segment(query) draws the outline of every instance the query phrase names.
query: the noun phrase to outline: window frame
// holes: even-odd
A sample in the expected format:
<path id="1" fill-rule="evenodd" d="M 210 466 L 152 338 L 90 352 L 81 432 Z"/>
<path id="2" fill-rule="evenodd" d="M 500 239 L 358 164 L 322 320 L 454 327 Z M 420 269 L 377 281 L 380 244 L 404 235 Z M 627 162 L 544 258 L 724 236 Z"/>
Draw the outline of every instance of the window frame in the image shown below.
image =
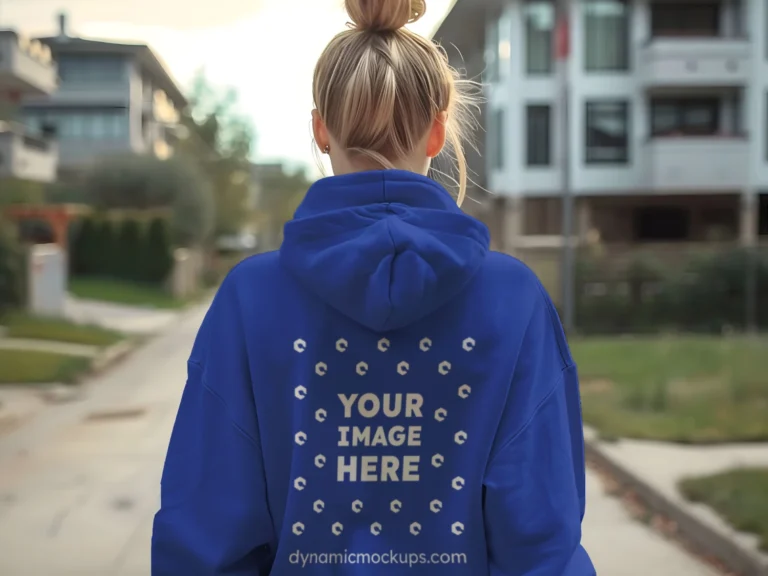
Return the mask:
<path id="1" fill-rule="evenodd" d="M 583 68 L 586 73 L 626 73 L 631 72 L 632 64 L 632 44 L 631 40 L 632 18 L 631 10 L 632 6 L 631 0 L 585 0 L 581 5 L 581 12 L 582 24 L 585 36 L 583 55 Z M 624 42 L 624 61 L 617 66 L 606 67 L 598 66 L 590 63 L 588 58 L 590 53 L 588 43 L 591 36 L 588 32 L 588 21 L 590 17 L 589 11 L 590 3 L 598 3 L 600 2 L 613 2 L 623 5 L 624 14 L 623 17 L 624 22 L 623 33 L 620 35 Z"/>
<path id="2" fill-rule="evenodd" d="M 553 142 L 552 134 L 553 122 L 553 108 L 552 104 L 544 102 L 530 102 L 525 104 L 525 156 L 524 161 L 526 167 L 535 168 L 542 168 L 551 167 L 553 164 L 552 146 Z M 531 145 L 533 135 L 532 130 L 533 111 L 541 112 L 545 110 L 546 128 L 544 135 L 546 146 L 546 157 L 542 160 L 535 160 L 532 153 L 534 148 Z"/>
<path id="3" fill-rule="evenodd" d="M 584 162 L 586 165 L 601 166 L 625 166 L 631 164 L 631 140 L 632 108 L 630 99 L 591 99 L 584 102 Z M 590 150 L 594 148 L 590 143 L 590 119 L 594 113 L 593 108 L 606 105 L 617 106 L 621 109 L 624 123 L 624 137 L 623 156 L 613 159 L 603 159 L 590 156 Z"/>

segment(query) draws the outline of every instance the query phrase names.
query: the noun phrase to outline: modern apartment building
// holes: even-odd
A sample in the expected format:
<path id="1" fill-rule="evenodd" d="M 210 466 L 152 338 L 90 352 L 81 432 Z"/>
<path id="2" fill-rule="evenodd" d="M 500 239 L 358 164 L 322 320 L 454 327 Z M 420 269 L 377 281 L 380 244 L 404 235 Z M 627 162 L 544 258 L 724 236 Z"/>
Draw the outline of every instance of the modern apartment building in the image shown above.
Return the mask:
<path id="1" fill-rule="evenodd" d="M 32 134 L 27 131 L 17 115 L 20 103 L 25 96 L 48 96 L 57 89 L 57 68 L 51 57 L 49 49 L 39 42 L 31 41 L 12 30 L 0 30 L 0 193 L 2 193 L 2 181 L 13 179 L 50 182 L 55 179 L 58 154 L 58 148 L 54 140 L 45 134 Z"/>
<path id="2" fill-rule="evenodd" d="M 59 35 L 39 39 L 51 52 L 58 65 L 59 89 L 51 95 L 26 98 L 24 102 L 24 118 L 28 127 L 39 132 L 48 127 L 54 129 L 60 144 L 59 172 L 62 177 L 78 173 L 101 156 L 125 153 L 150 153 L 162 158 L 172 155 L 180 111 L 188 102 L 155 53 L 147 45 L 106 42 L 74 37 L 68 33 L 66 15 L 59 17 Z"/>
<path id="3" fill-rule="evenodd" d="M 469 75 L 482 74 L 486 89 L 484 162 L 474 161 L 479 183 L 495 194 L 485 215 L 503 250 L 561 245 L 561 158 L 567 145 L 572 193 L 576 204 L 575 232 L 582 241 L 599 239 L 604 244 L 627 245 L 648 242 L 739 242 L 752 246 L 768 228 L 768 4 L 763 0 L 571 0 L 568 30 L 570 57 L 568 64 L 569 141 L 565 142 L 559 126 L 559 87 L 555 72 L 555 6 L 552 0 L 458 0 L 434 36 L 453 54 L 460 52 Z"/>

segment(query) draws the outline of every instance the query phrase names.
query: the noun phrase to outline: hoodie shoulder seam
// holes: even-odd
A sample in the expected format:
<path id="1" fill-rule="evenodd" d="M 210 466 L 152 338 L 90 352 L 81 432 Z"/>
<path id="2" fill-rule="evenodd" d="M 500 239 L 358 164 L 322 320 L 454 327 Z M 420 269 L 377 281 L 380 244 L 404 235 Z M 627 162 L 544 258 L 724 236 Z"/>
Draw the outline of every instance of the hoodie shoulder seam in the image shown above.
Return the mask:
<path id="1" fill-rule="evenodd" d="M 207 383 L 204 372 L 204 367 L 200 362 L 193 360 L 189 360 L 190 363 L 198 367 L 201 372 L 201 384 L 204 390 L 220 402 L 226 415 L 227 422 L 255 448 L 259 450 L 259 445 L 257 441 L 240 426 L 237 424 L 231 416 L 229 406 L 224 398 Z"/>
<path id="2" fill-rule="evenodd" d="M 564 374 L 571 367 L 569 366 L 562 369 L 555 382 L 537 405 L 530 415 L 517 432 L 513 433 L 495 452 L 489 462 L 487 468 L 491 467 L 498 455 L 516 442 L 520 436 L 524 434 L 536 419 L 543 408 L 545 407 L 564 380 Z"/>

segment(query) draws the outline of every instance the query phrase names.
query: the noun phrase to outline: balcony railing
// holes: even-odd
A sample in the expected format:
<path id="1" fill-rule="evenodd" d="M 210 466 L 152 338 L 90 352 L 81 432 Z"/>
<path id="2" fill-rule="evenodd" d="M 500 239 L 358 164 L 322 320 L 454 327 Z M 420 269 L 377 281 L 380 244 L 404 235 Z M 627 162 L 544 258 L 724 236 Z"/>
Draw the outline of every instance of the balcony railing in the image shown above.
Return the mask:
<path id="1" fill-rule="evenodd" d="M 748 154 L 749 140 L 747 136 L 722 133 L 702 136 L 677 136 L 673 135 L 651 138 L 645 145 L 645 163 L 649 189 L 660 191 L 694 192 L 715 191 L 739 191 L 747 184 L 748 172 Z"/>

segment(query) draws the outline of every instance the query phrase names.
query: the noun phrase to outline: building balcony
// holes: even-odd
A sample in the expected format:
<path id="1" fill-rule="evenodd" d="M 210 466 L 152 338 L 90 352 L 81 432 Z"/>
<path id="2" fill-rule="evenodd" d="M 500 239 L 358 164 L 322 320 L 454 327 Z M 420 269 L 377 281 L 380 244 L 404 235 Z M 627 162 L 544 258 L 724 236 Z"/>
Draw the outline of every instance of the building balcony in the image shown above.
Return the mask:
<path id="1" fill-rule="evenodd" d="M 12 30 L 0 30 L 0 91 L 20 96 L 44 96 L 52 94 L 58 87 L 58 72 L 56 64 L 52 60 L 49 48 L 39 42 L 27 40 Z"/>
<path id="2" fill-rule="evenodd" d="M 747 184 L 748 175 L 749 141 L 746 137 L 714 136 L 677 136 L 654 138 L 645 143 L 645 171 L 648 189 L 661 192 L 694 192 L 737 191 L 743 189 Z"/>
<path id="3" fill-rule="evenodd" d="M 743 86 L 749 81 L 751 53 L 748 39 L 732 37 L 657 37 L 652 39 L 641 48 L 639 58 L 639 75 L 646 87 L 685 86 Z"/>
<path id="4" fill-rule="evenodd" d="M 0 122 L 0 179 L 10 178 L 50 183 L 56 180 L 58 160 L 58 147 L 56 143 L 49 140 L 34 136 L 25 133 L 21 126 L 13 124 Z"/>

